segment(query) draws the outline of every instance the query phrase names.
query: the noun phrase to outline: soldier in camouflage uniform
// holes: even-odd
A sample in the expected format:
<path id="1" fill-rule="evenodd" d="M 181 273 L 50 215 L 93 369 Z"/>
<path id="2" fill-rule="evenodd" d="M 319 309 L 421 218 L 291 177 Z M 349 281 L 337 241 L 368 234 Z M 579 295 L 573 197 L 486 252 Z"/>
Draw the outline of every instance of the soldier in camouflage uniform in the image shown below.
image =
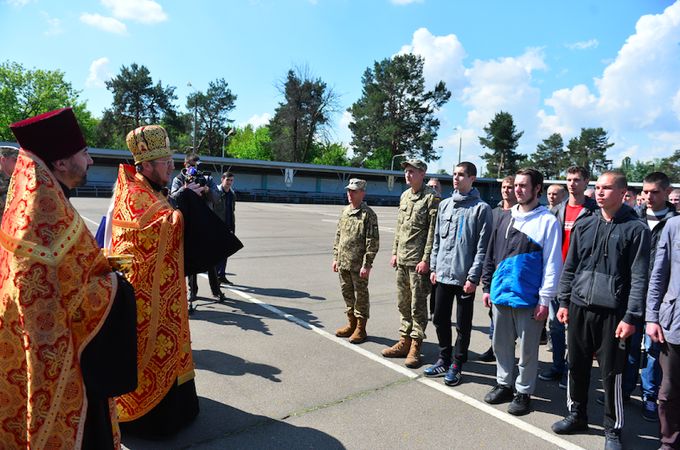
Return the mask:
<path id="1" fill-rule="evenodd" d="M 349 337 L 349 342 L 357 344 L 366 341 L 366 323 L 369 316 L 369 302 L 368 281 L 371 267 L 379 248 L 379 235 L 377 215 L 364 203 L 366 180 L 356 179 L 351 179 L 346 187 L 349 204 L 343 211 L 339 221 L 333 251 L 334 259 L 332 265 L 333 271 L 339 273 L 342 294 L 346 304 L 346 312 L 348 319 L 348 325 L 335 331 L 337 337 Z"/>
<path id="2" fill-rule="evenodd" d="M 422 364 L 420 350 L 425 334 L 428 318 L 427 297 L 431 290 L 431 284 L 429 280 L 430 255 L 432 249 L 438 204 L 438 200 L 433 190 L 424 184 L 424 177 L 428 166 L 423 161 L 415 159 L 403 162 L 406 182 L 411 186 L 401 196 L 394 242 L 392 252 L 391 265 L 397 269 L 398 306 L 401 320 L 400 339 L 395 345 L 382 351 L 384 357 L 406 357 L 405 366 L 417 369 Z"/>
<path id="3" fill-rule="evenodd" d="M 5 207 L 7 191 L 8 193 L 9 184 L 16 162 L 18 154 L 18 150 L 16 147 L 6 146 L 0 146 L 0 223 L 1 221 Z"/>

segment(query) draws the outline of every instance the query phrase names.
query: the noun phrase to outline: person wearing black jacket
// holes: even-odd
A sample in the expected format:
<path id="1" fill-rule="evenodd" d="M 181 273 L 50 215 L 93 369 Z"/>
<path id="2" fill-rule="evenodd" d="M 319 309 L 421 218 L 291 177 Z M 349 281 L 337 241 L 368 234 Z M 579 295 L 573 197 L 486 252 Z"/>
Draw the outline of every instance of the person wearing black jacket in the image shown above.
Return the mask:
<path id="1" fill-rule="evenodd" d="M 635 333 L 636 326 L 642 318 L 649 275 L 650 231 L 637 217 L 633 209 L 622 203 L 627 186 L 626 177 L 620 172 L 607 171 L 600 176 L 596 184 L 596 200 L 601 209 L 577 223 L 574 229 L 559 286 L 558 297 L 560 304 L 557 316 L 561 323 L 569 323 L 568 344 L 569 372 L 567 402 L 569 413 L 565 418 L 553 424 L 551 429 L 558 434 L 568 434 L 588 430 L 587 407 L 593 353 L 597 356 L 602 376 L 605 395 L 604 408 L 605 450 L 622 449 L 620 439 L 623 422 L 623 409 L 621 380 L 626 358 L 626 340 Z"/>

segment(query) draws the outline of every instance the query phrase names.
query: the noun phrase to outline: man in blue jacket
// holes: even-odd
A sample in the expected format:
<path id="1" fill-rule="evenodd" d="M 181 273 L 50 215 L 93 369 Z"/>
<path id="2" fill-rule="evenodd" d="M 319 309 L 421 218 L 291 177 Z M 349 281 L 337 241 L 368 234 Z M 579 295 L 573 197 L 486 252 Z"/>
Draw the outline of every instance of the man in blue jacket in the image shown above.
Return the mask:
<path id="1" fill-rule="evenodd" d="M 492 307 L 494 325 L 493 346 L 497 361 L 497 385 L 483 398 L 487 403 L 498 404 L 511 401 L 507 411 L 515 416 L 530 413 L 530 398 L 535 389 L 538 364 L 538 352 L 541 333 L 548 314 L 548 304 L 556 294 L 562 263 L 560 252 L 561 234 L 557 219 L 538 201 L 543 185 L 543 175 L 534 169 L 523 169 L 516 174 L 514 185 L 518 204 L 511 209 L 511 214 L 503 216 L 491 235 L 482 274 L 483 300 L 486 307 Z M 515 364 L 515 343 L 519 338 L 519 374 L 514 383 L 516 394 L 512 389 Z"/>
<path id="2" fill-rule="evenodd" d="M 605 396 L 604 409 L 605 450 L 621 450 L 621 431 L 624 421 L 621 381 L 626 359 L 628 338 L 633 335 L 642 317 L 649 274 L 650 234 L 649 228 L 639 220 L 632 208 L 622 203 L 627 187 L 626 177 L 621 173 L 607 170 L 596 181 L 596 200 L 600 208 L 591 216 L 579 221 L 573 229 L 569 248 L 559 286 L 558 298 L 560 302 L 557 319 L 568 325 L 567 342 L 569 364 L 567 402 L 569 413 L 565 418 L 553 424 L 551 429 L 558 434 L 570 434 L 588 429 L 587 408 L 593 353 L 597 356 L 602 376 Z"/>
<path id="3" fill-rule="evenodd" d="M 674 217 L 668 221 L 662 232 L 657 248 L 647 297 L 646 316 L 646 333 L 660 348 L 658 363 L 662 369 L 663 375 L 658 395 L 658 412 L 660 424 L 661 449 L 680 449 L 680 309 L 676 304 L 680 294 L 680 249 L 677 244 L 680 240 L 680 217 Z"/>
<path id="4" fill-rule="evenodd" d="M 467 361 L 471 334 L 475 292 L 480 278 L 492 225 L 492 211 L 489 205 L 482 201 L 478 190 L 473 187 L 477 172 L 476 166 L 469 162 L 462 162 L 455 167 L 453 173 L 453 183 L 454 191 L 451 197 L 442 201 L 439 206 L 435 228 L 435 234 L 430 261 L 430 282 L 437 285 L 435 303 L 435 309 L 433 322 L 436 328 L 440 352 L 438 360 L 423 372 L 428 377 L 444 376 L 445 383 L 450 386 L 459 385 L 462 380 L 461 372 L 463 364 Z M 456 338 L 455 347 L 452 346 L 451 318 L 454 298 L 457 302 L 456 313 Z"/>

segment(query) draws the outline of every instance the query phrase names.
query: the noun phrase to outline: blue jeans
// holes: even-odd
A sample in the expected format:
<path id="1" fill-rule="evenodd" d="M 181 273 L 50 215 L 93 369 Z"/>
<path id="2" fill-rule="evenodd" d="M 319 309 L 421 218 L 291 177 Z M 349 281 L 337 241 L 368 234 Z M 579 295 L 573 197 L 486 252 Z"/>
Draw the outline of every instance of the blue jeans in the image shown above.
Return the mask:
<path id="1" fill-rule="evenodd" d="M 565 356 L 566 351 L 565 332 L 565 325 L 560 322 L 557 319 L 556 315 L 559 308 L 559 301 L 555 298 L 549 303 L 549 317 L 548 321 L 552 346 L 553 370 L 559 373 L 563 373 L 567 370 Z"/>
<path id="2" fill-rule="evenodd" d="M 657 400 L 662 375 L 658 360 L 659 357 L 660 345 L 652 341 L 650 337 L 644 334 L 644 327 L 637 326 L 635 334 L 630 339 L 628 357 L 627 363 L 624 371 L 622 383 L 622 390 L 624 395 L 629 396 L 634 390 L 637 384 L 638 378 L 638 372 L 640 372 L 641 387 L 643 399 L 647 399 L 655 401 Z M 641 346 L 643 335 L 646 354 L 646 362 L 640 371 L 641 361 Z"/>

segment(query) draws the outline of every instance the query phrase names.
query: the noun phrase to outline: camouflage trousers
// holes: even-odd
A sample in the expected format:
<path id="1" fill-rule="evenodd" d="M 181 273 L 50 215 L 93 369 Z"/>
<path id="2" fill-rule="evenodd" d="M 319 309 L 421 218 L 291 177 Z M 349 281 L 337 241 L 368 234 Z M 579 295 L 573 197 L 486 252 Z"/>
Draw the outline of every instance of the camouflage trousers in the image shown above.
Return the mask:
<path id="1" fill-rule="evenodd" d="M 359 277 L 359 271 L 341 270 L 338 270 L 340 282 L 341 290 L 346 306 L 346 313 L 353 312 L 355 317 L 368 319 L 370 306 L 369 302 L 368 279 Z"/>
<path id="2" fill-rule="evenodd" d="M 396 274 L 398 294 L 398 307 L 400 314 L 401 325 L 399 330 L 400 336 L 404 337 L 409 336 L 416 339 L 424 339 L 426 326 L 428 321 L 428 313 L 427 298 L 431 291 L 431 284 L 429 280 L 429 275 L 422 275 L 417 273 L 414 266 L 408 266 L 398 265 Z"/>

